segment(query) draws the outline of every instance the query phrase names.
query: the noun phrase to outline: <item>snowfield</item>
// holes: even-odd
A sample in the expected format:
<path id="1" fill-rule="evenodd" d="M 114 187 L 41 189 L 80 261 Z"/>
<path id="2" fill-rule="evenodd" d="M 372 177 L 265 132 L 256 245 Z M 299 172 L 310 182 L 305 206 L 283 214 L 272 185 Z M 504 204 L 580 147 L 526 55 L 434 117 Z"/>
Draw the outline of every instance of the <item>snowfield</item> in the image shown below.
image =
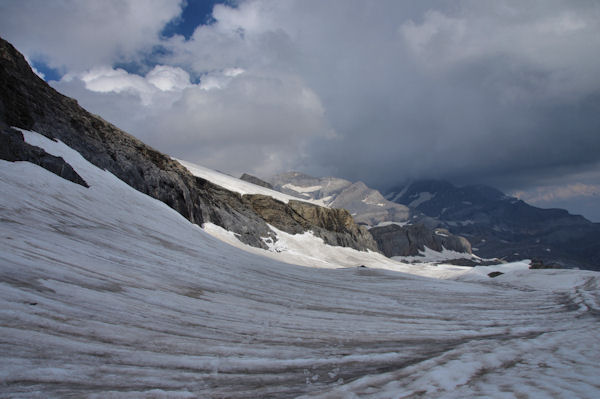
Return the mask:
<path id="1" fill-rule="evenodd" d="M 472 268 L 402 264 L 373 253 L 349 253 L 347 249 L 313 246 L 316 239 L 309 234 L 285 237 L 279 248 L 253 253 L 227 244 L 186 220 L 166 205 L 136 191 L 107 172 L 90 165 L 75 151 L 32 132 L 24 132 L 27 141 L 63 158 L 88 182 L 89 189 L 65 180 L 29 162 L 0 162 L 0 398 L 289 398 L 387 398 L 596 398 L 600 397 L 600 292 L 598 272 L 567 270 L 528 270 L 526 263 Z M 226 233 L 207 225 L 211 233 L 225 237 Z M 493 270 L 505 273 L 493 279 L 486 275 Z M 295 254 L 305 247 L 317 252 Z"/>

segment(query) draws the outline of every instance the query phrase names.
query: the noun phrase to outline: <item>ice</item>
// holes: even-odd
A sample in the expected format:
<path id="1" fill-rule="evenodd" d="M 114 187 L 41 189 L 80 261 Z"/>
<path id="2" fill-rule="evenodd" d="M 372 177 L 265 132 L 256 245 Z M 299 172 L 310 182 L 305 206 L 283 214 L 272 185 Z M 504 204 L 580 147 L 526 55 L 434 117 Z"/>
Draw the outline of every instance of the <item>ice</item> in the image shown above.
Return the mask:
<path id="1" fill-rule="evenodd" d="M 285 398 L 290 397 L 355 398 L 573 397 L 599 398 L 600 346 L 598 335 L 600 304 L 598 272 L 570 270 L 528 270 L 526 262 L 477 268 L 424 264 L 405 265 L 377 254 L 327 246 L 309 233 L 297 236 L 276 232 L 285 243 L 280 252 L 237 248 L 208 234 L 211 226 L 194 226 L 168 206 L 130 188 L 111 174 L 87 163 L 80 155 L 60 142 L 53 142 L 33 132 L 23 132 L 27 141 L 63 158 L 86 180 L 90 188 L 71 183 L 31 163 L 0 161 L 0 393 L 0 397 L 21 398 L 181 398 Z M 506 273 L 491 280 L 486 273 L 496 270 Z"/>

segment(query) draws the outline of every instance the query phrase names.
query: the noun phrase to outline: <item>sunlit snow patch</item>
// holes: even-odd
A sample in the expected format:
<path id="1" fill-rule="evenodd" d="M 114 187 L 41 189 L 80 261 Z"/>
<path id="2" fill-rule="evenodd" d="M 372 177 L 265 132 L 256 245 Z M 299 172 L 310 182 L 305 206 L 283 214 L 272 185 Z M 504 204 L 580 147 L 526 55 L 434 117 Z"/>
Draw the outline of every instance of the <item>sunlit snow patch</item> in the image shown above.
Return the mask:
<path id="1" fill-rule="evenodd" d="M 291 200 L 295 200 L 307 202 L 314 202 L 312 201 L 296 197 L 289 195 L 257 185 L 205 167 L 186 161 L 174 159 L 183 165 L 186 169 L 195 176 L 200 177 L 226 189 L 243 195 L 246 194 L 260 194 L 269 196 L 285 203 L 287 203 Z"/>

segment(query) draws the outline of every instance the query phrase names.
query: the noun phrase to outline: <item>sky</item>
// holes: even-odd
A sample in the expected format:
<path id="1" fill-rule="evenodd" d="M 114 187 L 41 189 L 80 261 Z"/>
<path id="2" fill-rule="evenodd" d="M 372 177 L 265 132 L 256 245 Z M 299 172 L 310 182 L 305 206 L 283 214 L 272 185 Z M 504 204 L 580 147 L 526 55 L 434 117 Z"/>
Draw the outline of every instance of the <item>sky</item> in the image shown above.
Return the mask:
<path id="1" fill-rule="evenodd" d="M 489 184 L 539 207 L 561 207 L 600 223 L 600 2 L 589 0 L 462 1 L 254 0 L 210 1 L 154 0 L 3 0 L 0 4 L 0 35 L 23 52 L 33 67 L 56 89 L 78 100 L 81 105 L 169 155 L 235 175 L 247 172 L 263 177 L 293 169 L 317 176 L 338 176 L 384 190 L 411 179 L 440 178 L 459 184 Z"/>

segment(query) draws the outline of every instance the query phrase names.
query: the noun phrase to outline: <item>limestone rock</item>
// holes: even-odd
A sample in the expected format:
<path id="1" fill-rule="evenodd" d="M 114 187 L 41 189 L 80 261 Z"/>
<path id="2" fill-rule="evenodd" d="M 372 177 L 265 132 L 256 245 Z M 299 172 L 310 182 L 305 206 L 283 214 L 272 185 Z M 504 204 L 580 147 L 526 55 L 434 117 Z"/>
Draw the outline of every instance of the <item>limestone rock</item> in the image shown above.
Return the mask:
<path id="1" fill-rule="evenodd" d="M 292 200 L 287 204 L 265 195 L 244 195 L 243 197 L 248 200 L 254 210 L 258 214 L 268 223 L 279 229 L 291 234 L 296 234 L 310 230 L 318 237 L 322 238 L 326 244 L 357 248 L 363 250 L 370 250 L 377 251 L 377 245 L 366 228 L 357 225 L 347 210 L 326 208 L 300 201 Z"/>
<path id="2" fill-rule="evenodd" d="M 377 243 L 380 250 L 388 257 L 397 256 L 413 256 L 417 255 L 427 247 L 436 251 L 441 251 L 445 248 L 446 249 L 464 253 L 471 254 L 471 246 L 466 238 L 451 234 L 446 230 L 441 228 L 431 229 L 422 224 L 401 226 L 394 224 L 391 225 L 372 228 L 369 231 Z"/>

